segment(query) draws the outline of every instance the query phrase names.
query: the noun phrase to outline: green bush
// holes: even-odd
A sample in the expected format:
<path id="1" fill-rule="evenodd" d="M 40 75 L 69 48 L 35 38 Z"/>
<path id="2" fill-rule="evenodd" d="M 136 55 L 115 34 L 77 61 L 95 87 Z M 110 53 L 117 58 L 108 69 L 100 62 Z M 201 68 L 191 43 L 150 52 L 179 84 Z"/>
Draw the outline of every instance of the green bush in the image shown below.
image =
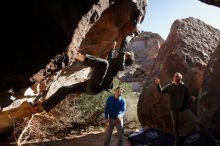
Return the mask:
<path id="1" fill-rule="evenodd" d="M 106 101 L 109 96 L 114 94 L 115 89 L 119 86 L 123 88 L 126 92 L 125 91 L 125 96 L 128 95 L 130 96 L 132 91 L 131 87 L 129 84 L 120 82 L 118 79 L 114 79 L 113 84 L 113 88 L 111 92 L 103 91 L 100 93 L 96 95 L 92 95 L 82 94 L 78 96 L 80 97 L 73 97 L 76 95 L 71 95 L 55 110 L 58 112 L 63 111 L 66 113 L 60 114 L 65 117 L 65 121 L 71 121 L 71 123 L 83 123 L 89 125 L 100 125 L 102 120 L 104 120 L 104 109 Z"/>
<path id="2" fill-rule="evenodd" d="M 122 96 L 126 98 L 127 106 L 127 111 L 124 119 L 126 120 L 124 122 L 127 127 L 133 127 L 137 126 L 138 122 L 137 113 L 137 96 L 132 92 L 132 88 L 129 84 L 120 82 L 118 79 L 115 79 L 113 88 L 111 92 L 103 91 L 99 94 L 95 95 L 90 95 L 84 94 L 78 95 L 74 94 L 72 95 L 68 95 L 66 99 L 59 104 L 56 108 L 52 110 L 52 116 L 49 114 L 44 114 L 41 116 L 36 116 L 34 120 L 32 120 L 32 125 L 28 131 L 33 131 L 28 135 L 31 140 L 34 136 L 36 140 L 37 139 L 42 139 L 40 138 L 49 139 L 64 138 L 68 136 L 68 134 L 78 134 L 83 130 L 87 130 L 91 126 L 101 126 L 104 119 L 104 109 L 106 101 L 109 96 L 114 94 L 115 89 L 119 86 L 125 90 L 125 94 Z"/>
<path id="3" fill-rule="evenodd" d="M 96 95 L 92 95 L 82 94 L 78 96 L 74 95 L 69 95 L 69 97 L 60 104 L 53 112 L 59 119 L 68 125 L 78 125 L 76 124 L 84 125 L 85 128 L 89 126 L 101 126 L 102 122 L 104 119 L 104 109 L 106 102 L 107 98 L 111 95 L 115 95 L 114 94 L 115 89 L 119 86 L 123 88 L 125 90 L 125 94 L 123 96 L 125 99 L 127 104 L 127 108 L 124 120 L 124 123 L 129 127 L 134 127 L 138 125 L 139 127 L 139 124 L 137 114 L 137 105 L 138 97 L 132 91 L 131 85 L 127 83 L 123 83 L 119 80 L 118 79 L 114 79 L 113 84 L 113 88 L 111 92 L 103 91 L 100 93 Z"/>

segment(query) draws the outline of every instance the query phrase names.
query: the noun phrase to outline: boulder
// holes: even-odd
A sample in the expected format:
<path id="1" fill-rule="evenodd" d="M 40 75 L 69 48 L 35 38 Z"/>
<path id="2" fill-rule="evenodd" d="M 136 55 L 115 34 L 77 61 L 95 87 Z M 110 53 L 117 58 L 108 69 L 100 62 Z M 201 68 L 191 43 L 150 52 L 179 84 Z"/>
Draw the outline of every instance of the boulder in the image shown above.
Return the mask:
<path id="1" fill-rule="evenodd" d="M 141 93 L 142 89 L 142 88 L 144 85 L 144 81 L 148 76 L 152 67 L 153 64 L 158 54 L 160 46 L 162 45 L 164 41 L 162 37 L 158 34 L 150 32 L 141 32 L 137 37 L 132 40 L 131 41 L 127 46 L 127 49 L 133 51 L 135 55 L 135 64 L 131 67 L 127 68 L 129 69 L 122 73 L 119 76 L 121 80 L 126 82 L 132 85 L 132 88 L 134 92 L 136 92 Z"/>
<path id="2" fill-rule="evenodd" d="M 154 77 L 160 78 L 162 85 L 169 83 L 172 79 L 174 73 L 179 72 L 183 74 L 183 80 L 188 88 L 190 95 L 198 96 L 198 94 L 202 86 L 203 80 L 203 74 L 211 57 L 215 51 L 217 45 L 220 39 L 220 31 L 207 24 L 200 20 L 195 18 L 190 17 L 188 18 L 175 21 L 172 26 L 169 34 L 166 40 L 161 47 L 159 51 L 158 57 L 157 57 L 150 74 L 146 81 L 141 95 L 138 104 L 138 114 L 140 122 L 143 126 L 150 126 L 162 129 L 166 131 L 171 132 L 172 128 L 171 120 L 168 105 L 168 100 L 167 95 L 162 95 L 157 92 L 156 87 L 153 82 Z M 192 110 L 196 113 L 196 104 L 192 104 Z M 183 127 L 183 131 L 185 130 L 189 130 L 189 128 Z"/>
<path id="3" fill-rule="evenodd" d="M 75 1 L 62 0 L 54 1 L 28 1 L 27 0 L 20 2 L 7 2 L 2 5 L 1 12 L 2 20 L 1 34 L 3 39 L 1 44 L 4 49 L 4 53 L 0 59 L 0 65 L 3 69 L 0 74 L 0 94 L 12 89 L 16 92 L 21 89 L 29 87 L 34 84 L 42 81 L 56 72 L 70 67 L 74 59 L 77 50 L 82 52 L 104 57 L 108 51 L 108 46 L 104 47 L 103 46 L 106 42 L 110 42 L 120 35 L 124 35 L 135 30 L 137 24 L 143 21 L 145 13 L 145 8 L 147 4 L 146 0 L 131 1 L 120 0 L 112 0 L 108 1 L 104 0 L 92 0 L 88 2 L 87 0 Z M 92 48 L 87 46 L 96 46 Z M 82 50 L 78 50 L 80 46 Z M 109 28 L 112 28 L 113 32 Z"/>
<path id="4" fill-rule="evenodd" d="M 210 128 L 212 128 L 215 132 L 215 133 L 219 140 L 220 138 L 220 91 L 219 89 L 220 85 L 220 58 L 219 60 L 220 52 L 220 42 L 218 46 L 216 49 L 216 50 L 211 59 L 209 62 L 204 74 L 204 80 L 203 82 L 199 100 L 198 109 L 198 115 L 199 117 L 202 121 L 204 123 Z"/>
<path id="5" fill-rule="evenodd" d="M 28 1 L 26 0 L 21 2 L 7 2 L 3 4 L 1 9 L 2 23 L 1 31 L 4 53 L 0 59 L 0 65 L 3 69 L 0 74 L 0 95 L 9 98 L 7 90 L 16 98 L 24 98 L 29 90 L 32 97 L 42 93 L 46 90 L 46 95 L 43 95 L 42 101 L 55 92 L 59 88 L 63 86 L 72 84 L 83 81 L 88 77 L 89 69 L 76 63 L 75 58 L 76 51 L 86 54 L 90 54 L 105 58 L 110 48 L 111 42 L 117 38 L 119 46 L 123 36 L 136 30 L 138 24 L 142 22 L 145 14 L 147 2 L 146 0 L 108 0 L 92 0 L 70 1 L 66 0 L 50 1 Z M 0 113 L 0 124 L 0 134 L 13 127 L 13 121 L 8 122 L 4 122 L 4 116 L 8 117 L 9 113 L 5 110 L 4 114 Z M 15 110 L 10 105 L 10 99 L 3 99 L 4 103 L 1 103 L 1 107 L 7 108 L 8 110 L 23 112 L 18 106 Z"/>

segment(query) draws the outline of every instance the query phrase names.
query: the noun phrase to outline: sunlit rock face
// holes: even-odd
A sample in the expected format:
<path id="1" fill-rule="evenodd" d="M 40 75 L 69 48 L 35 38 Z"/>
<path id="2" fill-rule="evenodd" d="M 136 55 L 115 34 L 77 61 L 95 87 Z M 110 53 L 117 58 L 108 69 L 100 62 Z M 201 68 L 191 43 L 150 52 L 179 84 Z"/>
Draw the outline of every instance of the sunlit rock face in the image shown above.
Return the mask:
<path id="1" fill-rule="evenodd" d="M 2 22 L 1 33 L 3 39 L 1 44 L 4 49 L 0 62 L 2 69 L 0 73 L 0 94 L 1 102 L 0 107 L 4 111 L 15 107 L 11 98 L 11 93 L 4 93 L 10 89 L 14 89 L 14 98 L 23 98 L 20 100 L 16 100 L 16 107 L 26 100 L 26 95 L 34 97 L 44 91 L 46 91 L 41 100 L 47 98 L 59 88 L 63 86 L 74 84 L 78 82 L 82 82 L 87 79 L 90 72 L 90 68 L 86 68 L 82 63 L 74 60 L 76 51 L 86 54 L 90 54 L 105 58 L 113 41 L 117 38 L 118 46 L 120 45 L 123 36 L 136 30 L 136 26 L 143 21 L 145 14 L 147 4 L 147 0 L 84 0 L 78 1 L 70 0 L 47 1 L 39 0 L 37 1 L 26 1 L 9 3 L 5 2 L 1 9 Z M 0 134 L 8 130 L 13 127 L 13 121 L 6 121 L 4 117 L 9 115 L 3 111 L 0 115 Z M 28 99 L 33 101 L 33 98 Z"/>
<path id="2" fill-rule="evenodd" d="M 220 88 L 219 90 L 220 84 L 220 42 L 208 65 L 205 71 L 203 85 L 202 83 L 201 97 L 199 98 L 198 115 L 199 117 L 205 124 L 214 129 L 215 134 L 220 140 Z"/>
<path id="3" fill-rule="evenodd" d="M 139 100 L 138 107 L 138 114 L 140 122 L 144 126 L 151 126 L 163 129 L 167 131 L 172 131 L 171 119 L 168 107 L 168 99 L 167 95 L 161 95 L 156 91 L 156 87 L 153 82 L 154 77 L 160 77 L 162 85 L 169 83 L 172 79 L 174 73 L 179 72 L 183 74 L 183 80 L 188 87 L 190 95 L 198 96 L 198 93 L 202 86 L 203 80 L 203 74 L 205 69 L 213 54 L 214 53 L 220 39 L 220 31 L 212 27 L 197 19 L 191 17 L 184 19 L 175 21 L 172 26 L 169 35 L 164 43 L 160 49 L 159 54 L 154 64 L 150 74 L 146 82 Z M 192 110 L 196 112 L 196 105 L 192 103 Z M 183 129 L 188 129 L 190 128 L 185 128 L 183 125 Z"/>
<path id="4" fill-rule="evenodd" d="M 220 1 L 218 0 L 200 0 L 200 1 L 210 5 L 214 5 L 215 6 L 220 7 Z"/>
<path id="5" fill-rule="evenodd" d="M 102 15 L 100 19 L 94 25 L 89 31 L 86 35 L 84 40 L 83 40 L 81 45 L 80 48 L 81 53 L 85 54 L 86 53 L 102 57 L 106 57 L 106 56 L 111 48 L 114 41 L 117 41 L 117 47 L 115 48 L 119 48 L 120 46 L 121 41 L 125 35 L 126 35 L 137 30 L 137 25 L 143 21 L 145 13 L 146 6 L 147 4 L 145 0 L 136 0 L 138 1 L 130 0 L 120 0 L 116 1 L 114 5 L 102 13 Z"/>
<path id="6" fill-rule="evenodd" d="M 134 31 L 137 23 L 141 22 L 144 18 L 146 5 L 147 5 L 145 0 L 139 0 L 135 1 L 131 0 L 127 1 L 123 0 L 90 0 L 72 1 L 68 0 L 48 1 L 28 1 L 27 0 L 20 2 L 7 2 L 2 5 L 1 11 L 2 25 L 1 29 L 2 41 L 1 45 L 4 50 L 4 54 L 0 59 L 0 65 L 2 69 L 0 75 L 0 92 L 4 92 L 10 89 L 16 91 L 22 88 L 28 87 L 36 82 L 40 82 L 55 72 L 67 67 L 74 61 L 74 55 L 76 50 L 99 56 L 104 56 L 108 51 L 109 46 L 102 44 L 114 40 L 119 34 L 125 34 Z M 86 43 L 82 43 L 83 39 Z M 92 48 L 88 46 L 96 46 Z M 81 51 L 78 47 L 82 47 Z"/>
<path id="7" fill-rule="evenodd" d="M 144 85 L 144 81 L 148 76 L 152 67 L 153 64 L 158 54 L 160 46 L 162 45 L 164 41 L 162 37 L 158 34 L 150 32 L 142 32 L 128 44 L 127 49 L 134 52 L 135 56 L 135 62 L 133 66 L 129 68 L 125 72 L 121 73 L 119 77 L 124 81 L 132 85 L 132 88 L 134 92 L 142 93 L 141 92 Z"/>

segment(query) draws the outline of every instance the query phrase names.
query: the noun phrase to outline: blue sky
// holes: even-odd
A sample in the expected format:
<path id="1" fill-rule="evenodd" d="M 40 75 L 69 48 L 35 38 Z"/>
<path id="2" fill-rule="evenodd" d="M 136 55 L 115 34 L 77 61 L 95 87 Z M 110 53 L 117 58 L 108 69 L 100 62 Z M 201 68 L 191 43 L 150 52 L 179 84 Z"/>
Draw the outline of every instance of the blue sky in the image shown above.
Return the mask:
<path id="1" fill-rule="evenodd" d="M 171 25 L 172 25 L 175 20 L 180 19 L 191 17 L 197 18 L 214 27 L 220 30 L 220 8 L 210 5 L 205 4 L 201 2 L 198 0 L 148 0 L 148 4 L 146 13 L 144 21 L 140 24 L 140 29 L 144 31 L 150 31 L 154 33 L 158 33 L 159 34 L 165 39 L 169 33 Z"/>

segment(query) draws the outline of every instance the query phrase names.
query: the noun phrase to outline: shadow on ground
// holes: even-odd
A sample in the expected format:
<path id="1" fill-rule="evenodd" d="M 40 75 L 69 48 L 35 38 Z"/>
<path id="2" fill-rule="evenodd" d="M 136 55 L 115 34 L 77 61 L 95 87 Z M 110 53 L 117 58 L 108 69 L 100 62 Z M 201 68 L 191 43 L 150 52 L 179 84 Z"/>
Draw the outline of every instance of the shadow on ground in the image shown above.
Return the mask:
<path id="1" fill-rule="evenodd" d="M 105 136 L 104 132 L 92 132 L 94 133 L 90 133 L 76 137 L 68 139 L 57 140 L 55 141 L 42 142 L 34 143 L 28 143 L 21 145 L 24 146 L 102 146 L 104 141 Z M 112 135 L 111 145 L 113 146 L 117 145 L 117 135 L 114 131 L 113 137 Z M 126 135 L 124 138 L 125 144 L 129 143 L 128 142 Z"/>

